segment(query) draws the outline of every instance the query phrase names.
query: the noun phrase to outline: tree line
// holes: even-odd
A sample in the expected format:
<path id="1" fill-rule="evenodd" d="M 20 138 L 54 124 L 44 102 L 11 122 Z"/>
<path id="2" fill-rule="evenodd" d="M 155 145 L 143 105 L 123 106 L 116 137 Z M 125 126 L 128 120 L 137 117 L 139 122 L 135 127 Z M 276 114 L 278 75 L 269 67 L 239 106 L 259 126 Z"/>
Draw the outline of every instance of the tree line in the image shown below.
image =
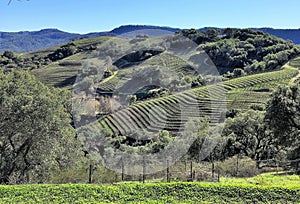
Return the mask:
<path id="1" fill-rule="evenodd" d="M 300 48 L 290 41 L 287 41 L 265 33 L 251 29 L 239 29 L 228 28 L 224 29 L 209 29 L 205 31 L 200 31 L 195 29 L 183 30 L 176 33 L 178 34 L 187 37 L 199 45 L 199 50 L 204 50 L 216 65 L 220 73 L 225 75 L 225 77 L 230 78 L 271 70 L 277 69 L 300 53 Z"/>

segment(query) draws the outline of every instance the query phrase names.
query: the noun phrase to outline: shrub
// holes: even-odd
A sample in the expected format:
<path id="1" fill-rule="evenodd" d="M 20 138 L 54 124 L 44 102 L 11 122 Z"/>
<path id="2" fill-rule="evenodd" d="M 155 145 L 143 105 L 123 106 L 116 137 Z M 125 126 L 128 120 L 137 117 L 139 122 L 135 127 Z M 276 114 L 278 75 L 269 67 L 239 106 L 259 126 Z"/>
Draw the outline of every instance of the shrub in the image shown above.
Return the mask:
<path id="1" fill-rule="evenodd" d="M 14 53 L 12 51 L 6 50 L 8 51 L 3 51 L 5 52 L 1 55 L 9 59 L 13 59 L 14 57 Z"/>
<path id="2" fill-rule="evenodd" d="M 130 105 L 136 102 L 137 100 L 137 99 L 136 95 L 128 95 L 126 98 L 126 100 L 128 103 Z"/>
<path id="3" fill-rule="evenodd" d="M 235 156 L 228 159 L 223 162 L 218 162 L 216 166 L 217 170 L 218 171 L 219 171 L 221 175 L 230 176 L 245 177 L 249 177 L 257 175 L 259 172 L 257 168 L 256 167 L 256 162 L 250 158 L 246 157 L 241 158 L 237 158 L 237 156 Z"/>
<path id="4" fill-rule="evenodd" d="M 48 57 L 51 61 L 55 61 L 65 58 L 74 54 L 77 52 L 77 48 L 74 43 L 69 43 L 71 44 L 64 45 L 62 46 L 53 53 L 49 54 Z"/>

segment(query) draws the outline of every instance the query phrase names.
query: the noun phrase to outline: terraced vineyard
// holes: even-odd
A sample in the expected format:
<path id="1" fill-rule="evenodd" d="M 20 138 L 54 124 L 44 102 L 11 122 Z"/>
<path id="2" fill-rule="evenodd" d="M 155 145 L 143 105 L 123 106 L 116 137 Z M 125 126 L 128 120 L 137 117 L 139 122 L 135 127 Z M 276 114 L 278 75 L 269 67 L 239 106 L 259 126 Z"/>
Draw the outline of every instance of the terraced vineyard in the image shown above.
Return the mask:
<path id="1" fill-rule="evenodd" d="M 292 67 L 286 65 L 283 69 L 278 71 L 272 72 L 253 75 L 251 76 L 234 79 L 224 83 L 225 84 L 230 83 L 235 85 L 232 90 L 227 91 L 228 109 L 249 109 L 251 105 L 256 104 L 265 104 L 270 95 L 278 86 L 283 85 L 288 85 L 292 78 L 298 74 L 298 68 Z"/>
<path id="2" fill-rule="evenodd" d="M 300 66 L 300 57 L 298 57 L 292 60 L 288 63 L 290 66 L 299 68 Z"/>
<path id="3" fill-rule="evenodd" d="M 67 85 L 67 86 L 71 84 L 75 81 L 77 73 L 81 68 L 81 60 L 78 58 L 83 58 L 78 54 L 76 55 L 75 55 L 65 59 L 58 62 L 55 62 L 46 67 L 39 69 L 33 70 L 32 72 L 35 76 L 46 84 L 52 86 L 63 87 Z M 71 64 L 71 62 L 76 62 L 76 64 L 71 65 L 73 66 L 68 66 L 63 63 L 67 62 Z"/>
<path id="4" fill-rule="evenodd" d="M 105 79 L 99 83 L 98 88 L 99 91 L 104 92 L 113 92 L 116 88 L 118 86 L 122 86 L 122 84 L 126 82 L 129 78 L 127 75 L 128 74 L 131 72 L 130 67 L 129 69 L 125 69 L 117 71 L 114 75 L 109 78 Z"/>
<path id="5" fill-rule="evenodd" d="M 102 92 L 113 92 L 116 88 L 118 86 L 122 86 L 122 84 L 126 82 L 130 77 L 131 72 L 135 70 L 146 68 L 159 65 L 163 67 L 165 67 L 172 72 L 177 73 L 179 72 L 184 74 L 185 75 L 195 75 L 195 70 L 192 68 L 190 66 L 187 62 L 183 60 L 178 57 L 165 53 L 163 53 L 156 56 L 154 56 L 137 66 L 133 66 L 129 68 L 119 70 L 115 76 L 108 80 L 105 80 L 99 84 L 98 89 Z"/>
<path id="6" fill-rule="evenodd" d="M 292 78 L 298 74 L 298 69 L 286 66 L 281 70 L 259 74 L 247 76 L 230 80 L 219 84 L 202 87 L 194 89 L 168 96 L 137 103 L 127 108 L 106 116 L 100 120 L 100 124 L 104 127 L 109 129 L 113 132 L 119 134 L 125 134 L 135 130 L 144 129 L 155 132 L 163 129 L 176 132 L 184 129 L 184 126 L 188 119 L 201 116 L 210 116 L 210 120 L 212 124 L 216 124 L 222 120 L 222 114 L 226 109 L 238 108 L 245 109 L 254 104 L 264 104 L 268 98 L 272 89 L 281 84 L 287 84 Z"/>
<path id="7" fill-rule="evenodd" d="M 144 62 L 143 65 L 159 65 L 165 67 L 166 67 L 172 71 L 176 72 L 180 72 L 187 75 L 193 75 L 195 74 L 195 70 L 189 66 L 189 64 L 185 61 L 179 57 L 166 53 L 162 53 L 162 54 L 155 56 Z"/>
<path id="8" fill-rule="evenodd" d="M 87 60 L 93 60 L 92 54 L 89 50 L 84 52 L 80 52 L 76 54 L 58 61 L 53 62 L 45 67 L 38 69 L 32 70 L 32 73 L 39 79 L 46 84 L 51 86 L 62 87 L 69 87 L 73 84 L 75 80 L 79 70 L 82 68 L 82 64 Z M 109 39 L 111 37 L 97 37 L 95 38 L 82 39 L 71 41 L 80 49 L 84 49 L 90 46 L 97 46 Z M 35 55 L 40 55 L 44 57 L 53 52 L 60 47 L 57 46 L 43 50 L 36 52 L 22 54 L 24 55 L 22 56 L 31 57 Z"/>
<path id="9" fill-rule="evenodd" d="M 223 82 L 219 84 L 202 87 L 151 100 L 138 102 L 125 109 L 115 112 L 100 119 L 100 124 L 115 133 L 125 134 L 132 131 L 140 129 L 145 129 L 154 132 L 164 129 L 173 132 L 184 130 L 185 122 L 191 118 L 197 118 L 201 116 L 210 116 L 210 123 L 216 124 L 223 120 L 224 113 L 228 109 L 247 109 L 254 104 L 264 104 L 273 90 L 279 85 L 284 84 L 289 84 L 291 79 L 295 79 L 299 72 L 297 68 L 300 67 L 300 58 L 291 61 L 281 70 L 242 77 Z M 195 70 L 179 57 L 164 52 L 153 56 L 143 61 L 137 61 L 125 69 L 121 68 L 110 77 L 97 84 L 98 91 L 111 93 L 123 84 L 127 82 L 135 73 L 144 68 L 159 66 L 168 68 L 176 73 L 180 72 L 185 76 L 196 77 Z M 76 79 L 77 72 L 82 68 L 81 64 L 88 60 L 98 59 L 90 52 L 82 52 L 52 63 L 46 67 L 33 71 L 37 78 L 49 85 L 61 87 L 69 87 Z M 78 41 L 74 41 L 77 47 L 84 47 L 88 45 L 99 45 L 108 38 L 96 38 L 94 39 L 82 39 Z M 131 44 L 124 39 L 121 44 L 125 50 L 130 48 Z M 159 37 L 150 42 L 155 44 L 155 40 L 160 41 Z"/>

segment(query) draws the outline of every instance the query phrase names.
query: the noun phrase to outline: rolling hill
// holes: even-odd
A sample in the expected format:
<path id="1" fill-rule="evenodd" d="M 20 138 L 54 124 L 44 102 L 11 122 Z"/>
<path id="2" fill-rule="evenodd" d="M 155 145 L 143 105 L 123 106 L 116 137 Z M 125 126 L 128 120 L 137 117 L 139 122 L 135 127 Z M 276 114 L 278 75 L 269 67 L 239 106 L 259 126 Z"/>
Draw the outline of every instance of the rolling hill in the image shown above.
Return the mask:
<path id="1" fill-rule="evenodd" d="M 67 126 L 76 128 L 76 142 L 80 141 L 85 154 L 96 153 L 109 162 L 108 168 L 123 169 L 123 156 L 118 152 L 128 152 L 134 156 L 125 158 L 126 172 L 139 172 L 160 167 L 151 165 L 160 163 L 165 168 L 165 159 L 157 158 L 149 162 L 145 161 L 144 153 L 155 156 L 170 150 L 168 159 L 178 159 L 186 153 L 200 162 L 200 146 L 205 146 L 203 154 L 205 158 L 209 151 L 211 156 L 216 151 L 205 148 L 219 148 L 210 143 L 219 142 L 230 149 L 238 147 L 241 143 L 231 143 L 235 133 L 226 133 L 225 137 L 217 138 L 227 130 L 228 121 L 240 131 L 248 129 L 241 126 L 240 117 L 246 115 L 245 124 L 256 122 L 249 129 L 257 132 L 264 129 L 259 129 L 264 116 L 265 105 L 278 86 L 298 84 L 300 77 L 300 48 L 293 43 L 260 31 L 249 29 L 209 29 L 201 31 L 193 29 L 179 31 L 174 36 L 161 36 L 151 37 L 140 35 L 133 38 L 123 38 L 112 36 L 105 36 L 72 40 L 67 43 L 37 51 L 17 54 L 7 50 L 0 55 L 0 67 L 4 68 L 5 73 L 15 69 L 29 70 L 35 77 L 46 85 L 68 90 L 58 90 L 58 99 L 63 92 L 64 104 L 72 115 L 66 112 Z M 133 163 L 137 164 L 137 169 L 130 169 Z M 10 84 L 6 90 L 10 95 Z M 45 90 L 55 90 L 45 86 Z M 38 82 L 37 91 L 42 84 Z M 220 151 L 220 156 L 221 160 L 224 154 Z M 141 159 L 136 162 L 136 155 Z M 67 102 L 68 95 L 71 100 Z M 269 147 L 267 142 L 265 147 Z"/>
<path id="2" fill-rule="evenodd" d="M 90 116 L 97 118 L 102 127 L 118 135 L 125 135 L 140 129 L 156 132 L 160 130 L 167 130 L 173 133 L 179 132 L 184 130 L 186 122 L 191 118 L 206 116 L 210 118 L 211 125 L 215 125 L 223 121 L 227 110 L 244 110 L 263 107 L 273 90 L 280 85 L 286 85 L 298 81 L 300 58 L 292 59 L 300 54 L 299 48 L 291 43 L 262 32 L 248 29 L 225 30 L 222 35 L 216 34 L 212 37 L 206 38 L 211 35 L 210 29 L 202 32 L 191 30 L 180 32 L 171 40 L 160 36 L 152 38 L 145 37 L 130 39 L 114 37 L 104 37 L 86 38 L 70 41 L 69 43 L 35 52 L 16 54 L 7 53 L 2 58 L 10 62 L 4 66 L 9 69 L 19 66 L 27 69 L 33 65 L 34 69 L 30 68 L 31 72 L 39 79 L 48 85 L 58 87 L 63 87 L 71 89 L 79 84 L 95 88 L 94 96 L 90 94 L 89 88 L 79 93 L 80 98 L 84 94 L 89 106 L 103 106 L 103 100 L 113 100 L 115 95 L 126 102 L 124 96 L 136 96 L 133 102 L 124 106 L 124 104 L 110 110 L 95 109 Z M 178 47 L 184 46 L 188 41 L 195 47 L 188 53 L 174 54 Z M 207 64 L 207 57 L 213 59 L 211 63 L 217 65 L 214 69 L 219 71 L 225 68 L 230 72 L 214 74 Z M 197 71 L 197 65 L 192 62 L 203 57 L 205 63 L 198 66 L 205 68 L 201 73 Z M 177 75 L 165 77 L 162 67 L 166 68 Z M 103 74 L 103 64 L 110 64 L 104 70 L 107 75 L 99 75 L 99 70 Z M 189 40 L 180 45 L 181 34 Z M 114 32 L 122 33 L 129 31 L 124 27 Z M 83 111 L 80 116 L 84 118 L 88 117 L 87 113 Z M 226 58 L 226 53 L 232 53 L 231 58 Z M 170 42 L 167 50 L 164 42 Z M 166 79 L 169 83 L 162 89 Z M 159 78 L 155 78 L 154 73 L 158 73 Z M 114 103 L 114 101 L 106 101 L 106 103 Z M 89 97 L 94 97 L 91 103 Z M 146 77 L 140 81 L 139 77 Z M 84 76 L 88 76 L 86 80 Z"/>
<path id="3" fill-rule="evenodd" d="M 173 132 L 183 131 L 184 125 L 189 117 L 210 116 L 211 123 L 219 123 L 222 118 L 222 113 L 226 112 L 226 109 L 242 109 L 246 110 L 255 105 L 264 105 L 268 99 L 272 91 L 279 85 L 287 85 L 299 72 L 299 66 L 295 67 L 290 66 L 300 62 L 300 58 L 297 58 L 281 69 L 277 71 L 252 75 L 230 80 L 219 84 L 208 86 L 198 88 L 183 92 L 173 95 L 138 103 L 110 115 L 106 116 L 100 120 L 100 124 L 105 128 L 109 129 L 114 133 L 123 135 L 142 128 L 151 131 L 157 131 L 163 129 Z M 223 90 L 225 89 L 226 97 L 222 97 Z M 150 124 L 149 118 L 155 119 Z"/>
<path id="4" fill-rule="evenodd" d="M 173 33 L 180 29 L 166 27 L 152 26 L 141 26 L 130 25 L 126 26 L 121 26 L 110 31 L 104 32 L 96 32 L 85 34 L 78 34 L 61 31 L 57 29 L 44 29 L 39 31 L 35 31 L 7 32 L 0 32 L 0 53 L 6 50 L 10 50 L 17 53 L 35 51 L 47 48 L 69 42 L 70 40 L 82 38 L 91 38 L 103 36 L 117 36 L 122 35 L 125 33 L 131 33 L 131 36 L 134 36 L 138 34 L 146 34 L 150 36 L 158 36 Z"/>
<path id="5" fill-rule="evenodd" d="M 130 33 L 130 36 L 133 37 L 138 34 L 145 34 L 151 37 L 156 36 L 160 36 L 176 32 L 181 30 L 178 28 L 163 27 L 157 26 L 135 25 L 124 25 L 110 31 L 100 32 L 95 32 L 86 34 L 82 34 L 70 33 L 62 31 L 55 29 L 45 29 L 38 31 L 4 32 L 0 32 L 0 52 L 7 50 L 19 53 L 39 50 L 58 45 L 65 43 L 73 39 L 86 38 L 90 38 L 102 36 L 117 36 L 121 35 L 126 36 L 126 33 Z M 291 40 L 296 44 L 300 44 L 300 29 L 284 29 L 262 28 L 253 28 L 273 35 L 286 40 Z M 207 27 L 198 29 L 202 31 L 210 29 L 222 29 L 220 28 L 214 28 Z"/>

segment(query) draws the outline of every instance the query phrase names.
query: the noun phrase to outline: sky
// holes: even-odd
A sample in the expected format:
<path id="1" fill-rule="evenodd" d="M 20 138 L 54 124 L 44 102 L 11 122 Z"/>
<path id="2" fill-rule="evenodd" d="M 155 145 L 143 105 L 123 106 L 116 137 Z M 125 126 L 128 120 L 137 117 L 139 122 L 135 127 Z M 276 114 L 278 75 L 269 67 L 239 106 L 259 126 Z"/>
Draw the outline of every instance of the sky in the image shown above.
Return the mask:
<path id="1" fill-rule="evenodd" d="M 300 0 L 191 0 L 18 0 L 14 0 L 8 5 L 9 0 L 0 0 L 0 31 L 7 31 L 11 32 L 20 31 L 29 31 L 38 30 L 46 28 L 56 28 L 64 31 L 76 33 L 86 33 L 93 32 L 108 31 L 121 25 L 151 25 L 166 26 L 178 28 L 224 27 L 236 27 L 240 28 L 251 27 L 295 28 L 300 28 Z"/>

